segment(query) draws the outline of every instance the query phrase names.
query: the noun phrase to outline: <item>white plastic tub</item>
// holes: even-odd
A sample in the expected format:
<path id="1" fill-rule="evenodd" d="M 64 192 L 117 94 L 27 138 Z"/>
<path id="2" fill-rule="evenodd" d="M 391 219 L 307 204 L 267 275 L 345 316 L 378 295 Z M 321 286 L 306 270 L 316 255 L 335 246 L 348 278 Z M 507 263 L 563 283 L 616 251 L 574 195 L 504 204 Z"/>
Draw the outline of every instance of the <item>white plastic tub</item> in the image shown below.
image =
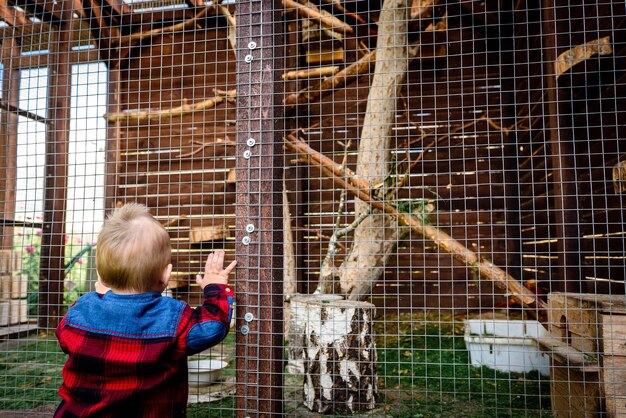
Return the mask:
<path id="1" fill-rule="evenodd" d="M 211 359 L 204 359 L 200 360 L 188 360 L 188 376 L 189 386 L 194 387 L 208 386 L 219 381 L 222 371 L 229 365 L 226 361 Z"/>
<path id="2" fill-rule="evenodd" d="M 544 376 L 549 376 L 549 356 L 541 351 L 536 344 L 535 339 L 547 336 L 548 332 L 539 322 L 527 320 L 493 320 L 470 319 L 465 321 L 465 343 L 470 354 L 471 364 L 478 367 L 483 366 L 506 372 L 528 372 L 536 370 Z"/>

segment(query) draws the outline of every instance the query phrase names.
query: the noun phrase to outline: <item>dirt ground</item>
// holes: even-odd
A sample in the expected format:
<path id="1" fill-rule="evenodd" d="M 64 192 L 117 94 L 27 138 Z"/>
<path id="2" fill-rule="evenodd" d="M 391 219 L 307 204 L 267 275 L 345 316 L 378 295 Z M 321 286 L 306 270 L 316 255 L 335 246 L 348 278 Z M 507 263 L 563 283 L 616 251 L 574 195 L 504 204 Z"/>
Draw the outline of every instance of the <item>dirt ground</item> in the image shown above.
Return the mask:
<path id="1" fill-rule="evenodd" d="M 46 406 L 28 410 L 6 411 L 0 411 L 0 417 L 5 418 L 31 418 L 51 417 L 57 407 L 51 406 Z"/>

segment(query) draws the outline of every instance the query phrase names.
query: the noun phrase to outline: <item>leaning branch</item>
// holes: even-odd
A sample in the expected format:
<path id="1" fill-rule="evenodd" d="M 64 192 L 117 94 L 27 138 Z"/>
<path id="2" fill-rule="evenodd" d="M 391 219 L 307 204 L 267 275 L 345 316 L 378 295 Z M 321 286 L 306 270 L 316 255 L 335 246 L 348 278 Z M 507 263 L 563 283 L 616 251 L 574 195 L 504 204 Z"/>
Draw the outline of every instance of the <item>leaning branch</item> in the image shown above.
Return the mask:
<path id="1" fill-rule="evenodd" d="M 229 42 L 233 50 L 233 53 L 236 54 L 236 20 L 234 16 L 230 12 L 227 6 L 219 5 L 218 8 L 219 12 L 224 16 L 227 22 L 228 26 L 228 36 Z"/>
<path id="2" fill-rule="evenodd" d="M 131 121 L 142 121 L 154 119 L 162 119 L 175 117 L 206 110 L 213 108 L 219 104 L 232 99 L 236 96 L 236 90 L 231 90 L 222 95 L 215 97 L 193 104 L 186 104 L 177 107 L 162 110 L 136 111 L 126 111 L 114 113 L 109 113 L 104 116 L 107 121 L 113 123 L 124 120 Z"/>
<path id="3" fill-rule="evenodd" d="M 369 73 L 374 67 L 376 60 L 376 49 L 365 55 L 356 62 L 346 67 L 332 76 L 323 80 L 320 85 L 293 93 L 286 97 L 284 101 L 284 105 L 293 105 L 313 102 L 334 89 L 343 87 L 362 75 Z M 419 16 L 424 18 L 432 14 L 434 6 L 438 4 L 441 0 L 430 0 L 419 10 Z M 420 45 L 417 43 L 409 47 L 408 51 L 409 59 L 417 58 L 420 52 Z M 426 31 L 431 31 L 435 30 L 435 25 L 430 25 Z M 293 0 L 283 0 L 287 2 Z"/>
<path id="4" fill-rule="evenodd" d="M 202 10 L 192 18 L 171 26 L 151 30 L 146 32 L 136 33 L 126 36 L 118 38 L 113 38 L 110 42 L 114 45 L 125 45 L 137 40 L 142 40 L 160 35 L 181 31 L 191 27 L 195 27 L 196 23 L 206 15 L 209 11 L 214 10 L 215 6 L 211 5 Z"/>
<path id="5" fill-rule="evenodd" d="M 305 158 L 311 164 L 315 164 L 339 186 L 345 188 L 354 196 L 367 203 L 372 207 L 380 210 L 395 218 L 400 224 L 408 227 L 415 232 L 434 242 L 439 249 L 451 254 L 458 261 L 472 268 L 477 269 L 481 277 L 491 281 L 519 303 L 530 310 L 530 314 L 539 318 L 545 318 L 546 304 L 537 298 L 517 280 L 488 260 L 480 259 L 478 255 L 447 234 L 432 226 L 424 224 L 414 217 L 407 213 L 398 212 L 396 208 L 371 196 L 369 187 L 366 181 L 357 178 L 354 172 L 311 148 L 304 142 L 290 134 L 285 137 L 285 143 L 287 148 Z"/>
<path id="6" fill-rule="evenodd" d="M 308 103 L 316 100 L 330 90 L 343 87 L 352 80 L 371 71 L 371 67 L 375 64 L 376 49 L 364 56 L 356 62 L 346 67 L 332 76 L 323 80 L 320 85 L 315 87 L 315 89 L 309 89 L 303 90 L 297 93 L 290 94 L 284 101 L 284 105 L 293 105 L 301 103 Z"/>
<path id="7" fill-rule="evenodd" d="M 290 71 L 282 75 L 282 79 L 287 80 L 292 80 L 307 79 L 319 77 L 326 77 L 331 76 L 335 74 L 339 71 L 340 66 L 327 66 L 304 70 L 300 70 Z"/>

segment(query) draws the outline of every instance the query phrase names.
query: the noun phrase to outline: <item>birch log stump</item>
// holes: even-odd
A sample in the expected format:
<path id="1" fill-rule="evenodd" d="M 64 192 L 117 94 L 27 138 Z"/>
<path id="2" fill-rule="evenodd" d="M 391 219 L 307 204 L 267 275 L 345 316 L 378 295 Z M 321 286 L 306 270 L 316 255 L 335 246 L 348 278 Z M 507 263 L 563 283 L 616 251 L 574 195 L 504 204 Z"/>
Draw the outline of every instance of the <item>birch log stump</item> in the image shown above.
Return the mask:
<path id="1" fill-rule="evenodd" d="M 319 302 L 326 303 L 344 299 L 341 295 L 327 294 L 296 294 L 291 297 L 288 309 L 289 322 L 287 327 L 288 353 L 288 360 L 286 368 L 289 373 L 300 375 L 304 375 L 304 362 L 305 334 L 307 321 L 310 316 L 309 309 L 320 309 L 319 303 L 311 305 L 308 302 Z"/>
<path id="2" fill-rule="evenodd" d="M 372 326 L 375 309 L 373 304 L 366 302 L 339 300 L 340 301 L 309 301 L 307 311 L 309 316 L 306 322 L 304 360 L 305 371 L 303 396 L 305 405 L 314 412 L 323 414 L 363 412 L 374 409 L 378 393 L 377 360 L 375 343 L 372 337 Z"/>

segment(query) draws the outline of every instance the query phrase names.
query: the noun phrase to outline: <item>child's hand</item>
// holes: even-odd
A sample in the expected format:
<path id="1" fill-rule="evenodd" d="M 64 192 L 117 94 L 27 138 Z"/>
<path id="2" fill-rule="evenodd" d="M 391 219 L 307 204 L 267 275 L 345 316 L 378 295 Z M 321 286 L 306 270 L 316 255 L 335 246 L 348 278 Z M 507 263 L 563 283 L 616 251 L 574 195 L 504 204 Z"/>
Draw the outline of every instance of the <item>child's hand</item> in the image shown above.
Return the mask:
<path id="1" fill-rule="evenodd" d="M 224 260 L 224 251 L 217 251 L 208 255 L 205 267 L 204 278 L 197 274 L 196 279 L 197 284 L 203 289 L 209 284 L 228 284 L 228 275 L 233 270 L 237 263 L 236 260 L 232 262 L 225 268 L 223 268 Z"/>

